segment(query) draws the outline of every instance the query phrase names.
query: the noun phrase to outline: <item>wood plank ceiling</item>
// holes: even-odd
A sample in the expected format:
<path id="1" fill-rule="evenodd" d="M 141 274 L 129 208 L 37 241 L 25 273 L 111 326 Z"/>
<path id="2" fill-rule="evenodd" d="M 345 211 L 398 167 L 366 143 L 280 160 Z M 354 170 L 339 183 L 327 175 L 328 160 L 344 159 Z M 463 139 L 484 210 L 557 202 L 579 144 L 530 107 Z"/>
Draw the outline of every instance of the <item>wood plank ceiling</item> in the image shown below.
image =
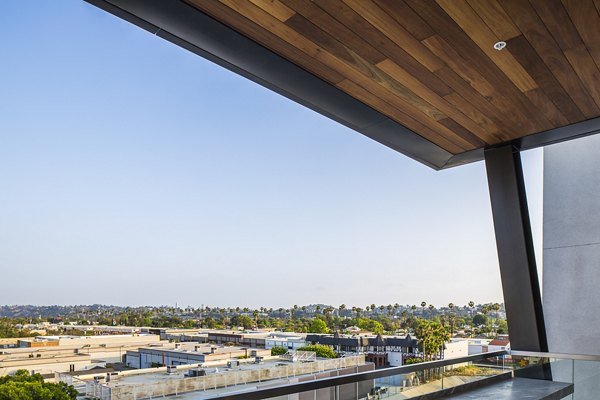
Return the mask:
<path id="1" fill-rule="evenodd" d="M 457 154 L 600 116 L 600 0 L 261 0 L 185 0 L 193 6 L 349 94 L 448 151 Z M 506 41 L 506 48 L 500 51 L 493 48 L 497 41 Z"/>

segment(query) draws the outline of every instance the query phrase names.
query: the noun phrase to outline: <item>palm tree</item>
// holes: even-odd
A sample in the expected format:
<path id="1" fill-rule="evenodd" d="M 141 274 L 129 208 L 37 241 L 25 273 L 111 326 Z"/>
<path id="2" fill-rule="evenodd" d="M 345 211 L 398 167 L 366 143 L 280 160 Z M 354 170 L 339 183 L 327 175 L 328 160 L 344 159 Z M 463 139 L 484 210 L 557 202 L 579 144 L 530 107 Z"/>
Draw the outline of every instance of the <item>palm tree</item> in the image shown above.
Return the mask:
<path id="1" fill-rule="evenodd" d="M 492 312 L 492 305 L 490 304 L 484 304 L 481 309 L 481 312 L 487 317 L 488 314 L 491 310 Z M 489 333 L 489 330 L 488 332 L 485 333 Z M 487 329 L 486 330 L 487 332 Z"/>
<path id="2" fill-rule="evenodd" d="M 468 306 L 470 309 L 470 314 L 472 318 L 473 315 L 473 309 L 475 305 L 476 304 L 472 301 L 469 301 Z"/>
<path id="3" fill-rule="evenodd" d="M 430 319 L 432 319 L 433 315 L 433 311 L 435 307 L 431 304 L 428 306 L 430 313 Z"/>
<path id="4" fill-rule="evenodd" d="M 423 317 L 425 314 L 424 310 L 427 304 L 425 301 L 423 301 L 421 302 L 422 312 Z"/>
<path id="5" fill-rule="evenodd" d="M 339 311 L 341 317 L 343 313 L 343 312 L 346 308 L 346 305 L 345 304 L 342 304 L 338 307 Z"/>
<path id="6" fill-rule="evenodd" d="M 453 337 L 454 332 L 454 328 L 455 316 L 453 312 L 453 310 L 455 307 L 454 303 L 449 303 L 448 305 L 449 311 L 450 309 L 449 318 L 451 334 Z"/>

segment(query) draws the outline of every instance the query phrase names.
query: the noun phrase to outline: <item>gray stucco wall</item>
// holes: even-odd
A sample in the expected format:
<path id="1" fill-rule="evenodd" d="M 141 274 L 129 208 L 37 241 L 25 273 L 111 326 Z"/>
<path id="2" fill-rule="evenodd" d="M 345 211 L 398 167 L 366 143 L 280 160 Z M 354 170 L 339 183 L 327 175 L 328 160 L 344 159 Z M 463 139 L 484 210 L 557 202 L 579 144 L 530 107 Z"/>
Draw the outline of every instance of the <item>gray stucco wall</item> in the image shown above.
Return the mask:
<path id="1" fill-rule="evenodd" d="M 600 355 L 600 134 L 546 147 L 544 152 L 543 271 L 543 304 L 550 352 Z"/>

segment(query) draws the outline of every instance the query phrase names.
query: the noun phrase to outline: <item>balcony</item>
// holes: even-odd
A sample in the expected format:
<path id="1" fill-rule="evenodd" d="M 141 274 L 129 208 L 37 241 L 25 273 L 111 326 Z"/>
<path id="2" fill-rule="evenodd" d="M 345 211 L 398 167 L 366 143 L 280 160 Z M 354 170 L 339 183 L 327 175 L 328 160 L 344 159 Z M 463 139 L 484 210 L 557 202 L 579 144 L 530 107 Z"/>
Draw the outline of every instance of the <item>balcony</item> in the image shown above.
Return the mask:
<path id="1" fill-rule="evenodd" d="M 600 389 L 600 357 L 577 355 L 516 351 L 500 351 L 474 355 L 455 359 L 434 361 L 353 374 L 257 390 L 242 387 L 232 392 L 213 397 L 196 395 L 182 398 L 201 398 L 235 400 L 288 399 L 350 400 L 355 399 L 540 399 L 596 399 Z"/>

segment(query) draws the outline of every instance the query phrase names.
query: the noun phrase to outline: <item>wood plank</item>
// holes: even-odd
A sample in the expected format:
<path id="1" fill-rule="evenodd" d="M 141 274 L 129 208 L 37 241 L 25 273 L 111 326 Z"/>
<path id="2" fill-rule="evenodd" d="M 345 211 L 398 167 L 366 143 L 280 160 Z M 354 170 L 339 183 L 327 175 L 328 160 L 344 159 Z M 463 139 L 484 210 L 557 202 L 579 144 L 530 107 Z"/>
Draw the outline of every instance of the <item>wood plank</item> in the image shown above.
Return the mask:
<path id="1" fill-rule="evenodd" d="M 325 12 L 314 3 L 301 0 L 281 0 L 283 4 L 301 15 L 323 31 L 335 38 L 364 59 L 374 64 L 386 59 L 386 56 L 350 29 Z"/>
<path id="2" fill-rule="evenodd" d="M 505 120 L 497 117 L 497 112 L 489 102 L 447 67 L 443 67 L 445 79 L 452 75 L 452 79 L 442 80 L 456 91 L 443 96 L 446 101 L 451 104 L 470 118 L 487 131 L 490 136 L 487 141 L 490 143 L 496 143 L 509 138 L 506 134 L 515 127 L 509 128 Z M 432 36 L 435 32 L 423 19 L 402 1 L 394 0 L 375 0 L 378 5 L 392 16 L 410 32 L 422 41 Z M 496 2 L 497 7 L 504 12 L 499 6 Z M 491 116 L 490 120 L 487 115 Z"/>
<path id="3" fill-rule="evenodd" d="M 517 103 L 511 100 L 511 97 L 501 93 L 497 86 L 492 85 L 487 79 L 476 70 L 468 60 L 466 60 L 459 54 L 440 36 L 436 35 L 422 42 L 448 64 L 452 71 L 458 75 L 497 108 L 491 115 L 498 113 L 503 114 L 512 127 L 511 131 L 516 130 L 528 133 L 533 133 L 538 129 L 533 121 L 518 107 Z M 455 79 L 451 79 L 447 71 L 443 77 L 447 83 L 452 82 L 458 85 Z M 438 75 L 441 71 L 437 71 Z"/>
<path id="4" fill-rule="evenodd" d="M 472 145 L 454 132 L 439 123 L 438 120 L 448 118 L 446 117 L 436 119 L 430 118 L 424 118 L 424 113 L 412 104 L 405 101 L 401 98 L 393 96 L 381 97 L 377 92 L 377 97 L 388 103 L 395 108 L 401 110 L 426 127 L 433 131 L 438 132 L 466 150 L 474 148 Z M 371 85 L 365 85 L 365 86 L 358 84 L 357 86 L 363 87 L 369 92 L 375 95 L 376 93 Z M 369 99 L 359 98 L 359 99 L 367 104 L 374 106 L 366 101 Z M 399 122 L 394 115 L 388 115 L 393 119 Z M 353 81 L 356 85 L 356 81 L 350 79 L 346 81 Z M 413 127 L 406 125 L 410 130 Z M 341 88 L 341 84 L 335 85 Z"/>
<path id="5" fill-rule="evenodd" d="M 375 46 L 384 54 L 422 82 L 426 82 L 428 87 L 441 96 L 452 93 L 452 89 L 441 80 L 433 73 L 421 64 L 382 33 L 370 24 L 353 10 L 341 1 L 319 0 L 313 1 L 323 10 L 347 27 L 361 32 L 361 36 L 367 41 Z"/>
<path id="6" fill-rule="evenodd" d="M 423 113 L 426 117 L 438 120 L 446 117 L 445 115 L 399 83 L 353 53 L 351 59 L 341 59 L 337 56 L 325 50 L 292 28 L 281 22 L 261 9 L 248 2 L 240 2 L 233 0 L 221 0 L 221 2 L 241 14 L 247 17 L 272 33 L 278 36 L 287 38 L 288 42 L 309 56 L 300 65 L 311 71 L 311 62 L 313 58 L 318 60 L 329 66 L 344 76 L 390 100 L 402 100 L 406 106 Z M 305 25 L 306 33 L 313 34 L 312 40 L 318 40 L 317 28 L 306 20 Z M 390 93 L 384 93 L 384 88 L 393 93 L 398 99 L 390 98 Z"/>
<path id="7" fill-rule="evenodd" d="M 585 117 L 551 72 L 543 61 L 532 47 L 525 37 L 522 35 L 508 41 L 506 50 L 512 52 L 519 62 L 537 82 L 539 86 L 558 109 L 567 119 L 571 123 L 582 121 Z"/>
<path id="8" fill-rule="evenodd" d="M 486 143 L 471 132 L 463 127 L 463 126 L 459 124 L 451 118 L 444 118 L 444 119 L 437 121 L 448 128 L 453 132 L 454 132 L 459 136 L 464 139 L 471 144 L 476 148 L 485 147 Z"/>
<path id="9" fill-rule="evenodd" d="M 537 88 L 537 84 L 515 59 L 510 52 L 498 51 L 493 48 L 494 44 L 500 40 L 483 21 L 471 7 L 463 2 L 458 2 L 454 0 L 437 0 L 437 2 L 446 12 L 484 52 L 509 78 L 519 89 L 523 92 Z"/>
<path id="10" fill-rule="evenodd" d="M 455 92 L 443 97 L 449 103 L 453 105 L 456 109 L 460 110 L 471 119 L 484 128 L 489 133 L 491 137 L 488 141 L 491 145 L 500 142 L 502 139 L 502 130 L 497 123 L 486 116 L 481 108 L 475 106 L 458 93 Z M 482 96 L 480 100 L 485 101 Z M 485 103 L 489 106 L 489 103 Z"/>
<path id="11" fill-rule="evenodd" d="M 402 1 L 392 0 L 374 0 L 376 4 L 392 17 L 409 32 L 413 36 L 420 41 L 425 39 L 435 34 L 435 31 L 416 13 Z"/>
<path id="12" fill-rule="evenodd" d="M 479 0 L 467 0 L 469 4 L 478 15 L 494 33 L 500 40 L 506 41 L 517 36 L 522 35 L 520 31 L 514 24 L 504 10 L 496 0 L 487 0 L 483 1 Z"/>
<path id="13" fill-rule="evenodd" d="M 600 11 L 595 8 L 593 1 L 579 0 L 562 0 L 564 5 L 570 18 L 573 23 L 595 62 L 598 67 L 600 67 Z M 600 6 L 600 1 L 597 2 Z"/>
<path id="14" fill-rule="evenodd" d="M 584 44 L 582 44 L 577 47 L 563 51 L 566 57 L 583 83 L 591 97 L 593 98 L 597 106 L 600 108 L 600 71 L 590 55 Z"/>
<path id="15" fill-rule="evenodd" d="M 247 2 L 237 2 L 233 0 L 222 0 L 223 3 L 256 22 L 266 29 L 277 35 L 288 38 L 288 40 L 312 58 L 316 58 L 326 64 L 333 67 L 349 79 L 364 87 L 378 96 L 399 108 L 406 110 L 418 121 L 431 129 L 440 131 L 447 135 L 456 137 L 460 140 L 464 140 L 448 129 L 435 121 L 447 117 L 445 115 L 402 85 L 394 80 L 382 71 L 374 67 L 370 76 L 364 75 L 356 65 L 349 65 L 325 50 L 319 47 L 296 31 L 282 23 L 269 14 Z M 466 148 L 472 148 L 472 144 L 464 142 Z M 310 63 L 312 59 L 308 58 L 306 63 Z M 388 91 L 382 91 L 383 87 Z M 361 59 L 355 55 L 356 59 Z M 306 66 L 310 71 L 310 66 Z"/>
<path id="16" fill-rule="evenodd" d="M 306 54 L 283 40 L 277 36 L 265 30 L 258 25 L 227 7 L 217 2 L 212 1 L 192 0 L 185 0 L 191 5 L 210 15 L 275 52 L 286 58 L 295 64 L 300 65 L 306 61 Z M 330 83 L 335 84 L 345 79 L 341 74 L 317 60 L 312 60 L 312 72 Z"/>
<path id="17" fill-rule="evenodd" d="M 344 80 L 338 84 L 338 87 L 354 97 L 364 102 L 373 106 L 392 119 L 407 127 L 410 126 L 421 135 L 439 146 L 455 154 L 465 151 L 465 149 L 451 140 L 455 135 L 448 137 L 422 124 L 401 110 L 382 100 L 365 89 L 357 85 L 353 82 L 349 80 Z"/>
<path id="18" fill-rule="evenodd" d="M 583 43 L 566 10 L 560 0 L 529 0 L 532 6 L 558 45 L 563 51 L 577 47 Z M 584 2 L 588 0 L 579 0 Z"/>
<path id="19" fill-rule="evenodd" d="M 537 106 L 540 112 L 551 122 L 558 127 L 568 125 L 569 121 L 565 117 L 548 98 L 542 89 L 538 88 L 525 93 L 532 103 Z"/>
<path id="20" fill-rule="evenodd" d="M 443 67 L 443 63 L 403 27 L 374 3 L 370 0 L 343 0 L 346 4 L 375 27 L 387 36 L 391 40 L 431 71 L 434 71 Z"/>
<path id="21" fill-rule="evenodd" d="M 524 135 L 549 129 L 554 126 L 536 110 L 538 109 L 530 101 L 512 82 L 485 54 L 447 14 L 440 7 L 434 0 L 404 0 L 413 10 L 423 16 L 436 31 L 438 35 L 452 43 L 451 48 L 465 61 L 465 65 L 477 72 L 496 90 L 498 96 L 490 98 L 490 102 L 495 101 L 506 104 L 513 112 L 512 114 L 502 113 L 505 119 L 514 116 L 519 117 L 518 122 L 508 134 L 515 135 Z M 460 70 L 455 70 L 456 74 L 461 74 Z"/>
<path id="22" fill-rule="evenodd" d="M 498 128 L 498 132 L 494 133 L 498 136 L 499 141 L 507 141 L 513 139 L 515 130 L 519 129 L 521 125 L 520 121 L 512 114 L 506 114 L 500 111 L 502 109 L 494 104 L 499 102 L 495 97 L 485 97 L 470 87 L 468 83 L 463 80 L 456 72 L 449 67 L 445 67 L 435 73 L 456 89 L 456 93 L 462 97 L 477 110 L 481 110 L 485 115 L 493 121 Z"/>
<path id="23" fill-rule="evenodd" d="M 532 0 L 531 3 L 537 13 L 552 35 L 576 73 L 582 81 L 588 92 L 600 108 L 600 71 L 590 54 L 577 30 L 572 22 L 570 17 L 560 0 Z M 589 3 L 589 0 L 580 0 L 581 3 Z M 596 41 L 600 40 L 600 36 L 597 36 Z"/>
<path id="24" fill-rule="evenodd" d="M 463 126 L 467 130 L 485 142 L 494 142 L 493 136 L 483 128 L 476 123 L 450 104 L 443 98 L 437 95 L 426 86 L 396 64 L 389 60 L 385 60 L 377 64 L 378 67 L 399 82 L 401 82 L 409 89 L 434 106 L 446 115 Z"/>
<path id="25" fill-rule="evenodd" d="M 416 93 L 383 71 L 354 53 L 299 14 L 296 14 L 285 23 L 305 39 L 325 50 L 345 63 L 350 67 L 361 73 L 362 77 L 357 74 L 348 68 L 344 68 L 348 77 L 367 88 L 371 88 L 376 93 L 383 95 L 380 90 L 374 89 L 373 83 L 377 83 L 381 86 L 412 105 L 431 118 L 438 120 L 448 116 Z"/>
<path id="26" fill-rule="evenodd" d="M 593 118 L 599 114 L 600 110 L 588 93 L 577 75 L 567 59 L 548 31 L 546 27 L 528 1 L 527 3 L 520 0 L 503 0 L 502 5 L 505 10 L 519 28 L 530 43 L 578 107 L 587 118 Z"/>
<path id="27" fill-rule="evenodd" d="M 250 0 L 253 4 L 264 10 L 278 19 L 283 22 L 287 20 L 295 14 L 295 12 L 277 0 Z"/>
<path id="28" fill-rule="evenodd" d="M 245 30 L 249 28 L 253 28 L 255 24 L 249 20 L 225 5 L 217 2 L 206 2 L 199 0 L 189 0 L 192 4 L 199 3 L 199 8 L 210 15 L 213 13 L 219 16 L 223 22 L 229 21 L 234 26 L 240 26 Z M 429 117 L 420 109 L 398 97 L 392 95 L 386 92 L 384 96 L 385 101 L 399 108 L 406 110 L 414 115 L 414 120 L 420 120 L 420 123 L 432 130 L 437 130 L 449 136 L 453 136 L 454 133 L 437 123 L 434 119 Z M 320 73 L 313 68 L 315 64 L 321 64 L 321 60 L 331 61 L 327 58 L 328 53 L 309 49 L 300 49 L 291 47 L 302 54 L 298 61 L 298 65 L 306 67 L 305 64 L 310 63 L 310 70 L 314 73 Z M 376 81 L 365 78 L 371 90 L 379 93 L 381 91 Z M 285 57 L 290 48 L 284 47 L 281 54 Z M 268 40 L 272 38 L 268 35 L 257 36 L 252 37 L 263 37 Z M 412 126 L 406 126 L 410 129 L 416 129 Z M 437 119 L 445 117 L 441 115 Z M 468 144 L 462 147 L 468 148 Z M 257 26 L 261 29 L 265 27 Z"/>
<path id="29" fill-rule="evenodd" d="M 341 42 L 318 27 L 302 15 L 298 12 L 284 23 L 286 26 L 291 28 L 298 33 L 320 48 L 325 50 L 334 56 L 358 69 L 366 75 L 373 75 L 373 65 L 377 62 L 384 60 L 385 56 L 379 54 L 376 59 L 369 60 L 362 57 L 362 55 L 347 47 Z"/>

